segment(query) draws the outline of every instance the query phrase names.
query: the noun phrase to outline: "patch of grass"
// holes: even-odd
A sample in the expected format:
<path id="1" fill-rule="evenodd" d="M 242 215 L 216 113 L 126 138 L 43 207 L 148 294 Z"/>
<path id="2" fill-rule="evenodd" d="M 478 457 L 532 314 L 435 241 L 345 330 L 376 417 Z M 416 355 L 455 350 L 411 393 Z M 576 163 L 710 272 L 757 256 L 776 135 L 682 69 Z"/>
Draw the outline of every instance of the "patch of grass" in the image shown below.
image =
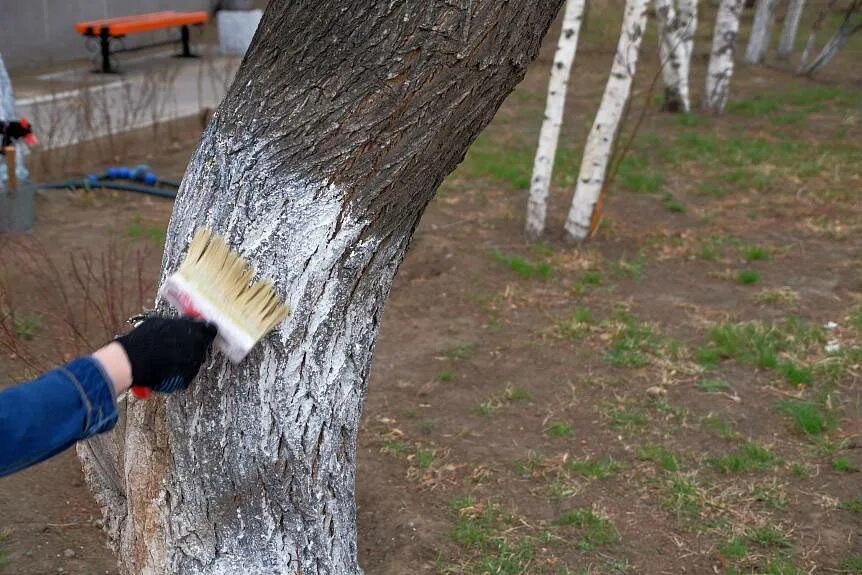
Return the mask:
<path id="1" fill-rule="evenodd" d="M 716 198 L 724 198 L 729 194 L 728 190 L 724 187 L 719 186 L 706 182 L 700 184 L 697 191 L 701 195 Z"/>
<path id="2" fill-rule="evenodd" d="M 852 497 L 852 499 L 839 503 L 838 508 L 844 510 L 849 511 L 853 513 L 862 513 L 862 499 L 858 496 Z"/>
<path id="3" fill-rule="evenodd" d="M 600 273 L 595 271 L 585 271 L 581 277 L 581 281 L 586 285 L 594 286 L 602 284 L 602 277 Z"/>
<path id="4" fill-rule="evenodd" d="M 687 211 L 685 206 L 680 200 L 670 193 L 666 193 L 662 199 L 662 205 L 669 211 L 673 213 L 684 213 Z"/>
<path id="5" fill-rule="evenodd" d="M 526 389 L 519 387 L 507 386 L 503 393 L 503 397 L 506 401 L 510 402 L 515 401 L 526 401 L 531 399 L 531 394 Z"/>
<path id="6" fill-rule="evenodd" d="M 765 525 L 750 528 L 746 532 L 746 539 L 751 543 L 767 548 L 788 548 L 793 545 L 785 533 L 780 529 L 772 525 Z"/>
<path id="7" fill-rule="evenodd" d="M 758 564 L 756 573 L 764 575 L 808 575 L 808 571 L 801 568 L 794 564 L 791 558 L 780 555 L 766 558 Z"/>
<path id="8" fill-rule="evenodd" d="M 441 382 L 445 383 L 453 381 L 455 378 L 455 374 L 450 371 L 445 371 L 437 374 L 437 379 Z"/>
<path id="9" fill-rule="evenodd" d="M 657 464 L 662 470 L 670 472 L 675 472 L 680 470 L 680 463 L 678 458 L 674 453 L 659 445 L 647 445 L 649 446 L 639 447 L 636 451 L 636 457 L 641 460 L 650 461 Z"/>
<path id="10" fill-rule="evenodd" d="M 849 473 L 857 471 L 855 467 L 851 465 L 850 461 L 846 458 L 837 458 L 833 459 L 831 464 L 834 471 L 841 473 Z"/>
<path id="11" fill-rule="evenodd" d="M 419 423 L 419 429 L 422 434 L 427 435 L 431 434 L 434 428 L 434 423 L 429 419 L 422 419 Z"/>
<path id="12" fill-rule="evenodd" d="M 646 262 L 646 256 L 642 253 L 638 253 L 634 258 L 628 259 L 624 257 L 614 264 L 614 271 L 617 275 L 636 281 L 638 281 L 642 279 L 644 275 L 644 269 Z"/>
<path id="13" fill-rule="evenodd" d="M 736 437 L 737 433 L 730 422 L 721 416 L 714 414 L 709 414 L 700 420 L 703 426 L 718 432 L 719 436 L 724 439 L 732 439 Z"/>
<path id="14" fill-rule="evenodd" d="M 788 416 L 793 422 L 798 430 L 805 435 L 813 436 L 820 435 L 832 427 L 833 421 L 831 414 L 827 412 L 817 404 L 809 401 L 787 400 L 776 401 L 775 408 L 776 410 Z"/>
<path id="15" fill-rule="evenodd" d="M 737 272 L 736 278 L 736 282 L 741 285 L 752 285 L 759 282 L 761 278 L 759 272 L 752 270 L 741 270 Z"/>
<path id="16" fill-rule="evenodd" d="M 719 552 L 722 557 L 728 560 L 735 561 L 745 558 L 748 554 L 748 545 L 745 539 L 741 537 L 734 537 L 730 539 L 719 548 Z"/>
<path id="17" fill-rule="evenodd" d="M 663 484 L 665 495 L 662 501 L 662 507 L 674 512 L 679 518 L 691 519 L 699 517 L 702 511 L 702 498 L 700 487 L 694 477 L 675 472 Z"/>
<path id="18" fill-rule="evenodd" d="M 610 426 L 616 429 L 628 431 L 643 427 L 647 424 L 648 420 L 645 414 L 640 410 L 636 408 L 619 408 L 608 411 L 607 415 L 609 419 Z"/>
<path id="19" fill-rule="evenodd" d="M 35 337 L 41 330 L 43 325 L 42 320 L 39 316 L 27 314 L 16 314 L 14 317 L 14 328 L 16 336 L 17 337 L 24 340 L 33 340 Z"/>
<path id="20" fill-rule="evenodd" d="M 613 523 L 608 519 L 603 517 L 588 509 L 580 509 L 566 512 L 559 517 L 556 522 L 560 527 L 577 527 L 580 531 L 580 537 L 576 544 L 580 550 L 587 551 L 615 543 L 619 538 Z"/>
<path id="21" fill-rule="evenodd" d="M 558 324 L 558 330 L 563 337 L 573 340 L 577 340 L 581 339 L 588 333 L 593 322 L 593 316 L 590 309 L 582 307 L 575 310 L 570 317 Z"/>
<path id="22" fill-rule="evenodd" d="M 799 302 L 799 294 L 788 287 L 770 288 L 764 289 L 757 293 L 754 298 L 758 303 L 791 307 L 795 305 Z"/>
<path id="23" fill-rule="evenodd" d="M 797 364 L 792 361 L 784 361 L 779 364 L 778 369 L 789 383 L 797 387 L 810 385 L 813 377 L 813 371 L 811 368 L 798 366 Z"/>
<path id="24" fill-rule="evenodd" d="M 570 425 L 561 421 L 552 421 L 544 431 L 546 435 L 548 435 L 552 437 L 565 438 L 571 437 L 573 433 Z"/>
<path id="25" fill-rule="evenodd" d="M 728 382 L 722 379 L 702 379 L 696 383 L 697 389 L 709 393 L 726 392 L 731 390 L 731 387 Z"/>
<path id="26" fill-rule="evenodd" d="M 532 279 L 536 278 L 544 280 L 551 276 L 552 270 L 549 264 L 545 262 L 534 262 L 521 256 L 505 254 L 494 248 L 491 253 L 492 259 L 508 268 L 521 277 L 527 279 Z"/>
<path id="27" fill-rule="evenodd" d="M 748 442 L 727 455 L 714 459 L 710 461 L 717 471 L 727 474 L 734 473 L 740 473 L 768 469 L 780 463 L 780 459 L 775 455 L 765 448 L 753 442 Z"/>
<path id="28" fill-rule="evenodd" d="M 445 349 L 444 355 L 451 360 L 458 360 L 467 358 L 473 355 L 477 347 L 476 342 L 463 342 L 454 345 L 446 350 Z"/>
<path id="29" fill-rule="evenodd" d="M 754 245 L 749 245 L 747 246 L 743 246 L 742 253 L 745 260 L 749 262 L 760 261 L 767 261 L 770 257 L 769 251 L 765 248 Z"/>
<path id="30" fill-rule="evenodd" d="M 530 451 L 526 460 L 519 459 L 514 462 L 513 465 L 518 475 L 524 478 L 531 478 L 541 469 L 544 463 L 544 460 L 541 455 L 534 451 Z"/>
<path id="31" fill-rule="evenodd" d="M 504 184 L 511 190 L 524 190 L 529 188 L 533 162 L 534 150 L 525 146 L 515 146 L 501 142 L 488 133 L 483 133 L 478 137 L 470 148 L 459 168 L 457 174 L 472 178 L 491 178 Z"/>
<path id="32" fill-rule="evenodd" d="M 648 364 L 650 355 L 659 355 L 666 346 L 667 342 L 650 324 L 638 320 L 628 314 L 622 314 L 621 319 L 621 324 L 612 338 L 611 343 L 604 356 L 604 360 L 611 365 L 619 367 L 626 367 L 631 368 L 644 366 Z"/>
<path id="33" fill-rule="evenodd" d="M 699 363 L 711 367 L 717 364 L 719 360 L 732 358 L 742 363 L 752 364 L 762 369 L 775 369 L 779 366 L 778 353 L 787 351 L 797 354 L 804 353 L 814 346 L 824 341 L 823 328 L 792 318 L 779 322 L 767 324 L 755 322 L 736 324 L 729 323 L 719 324 L 710 329 L 709 343 L 698 350 L 697 357 Z"/>
<path id="34" fill-rule="evenodd" d="M 616 174 L 616 179 L 623 188 L 630 192 L 646 194 L 655 194 L 659 192 L 664 183 L 664 177 L 658 169 L 650 165 L 647 159 L 641 155 L 629 153 L 619 164 Z"/>
<path id="35" fill-rule="evenodd" d="M 144 224 L 140 215 L 136 215 L 132 223 L 126 228 L 127 236 L 132 239 L 139 239 L 144 238 L 156 245 L 162 245 L 165 243 L 167 230 L 165 226 L 161 224 Z"/>
<path id="36" fill-rule="evenodd" d="M 434 461 L 436 453 L 434 449 L 417 448 L 415 454 L 415 459 L 416 463 L 420 468 L 425 469 L 429 468 Z"/>
<path id="37" fill-rule="evenodd" d="M 841 567 L 843 573 L 855 575 L 862 574 L 862 554 L 854 553 L 842 562 Z"/>
<path id="38" fill-rule="evenodd" d="M 491 416 L 499 407 L 494 400 L 489 399 L 480 403 L 474 408 L 474 412 L 478 415 L 485 416 Z"/>
<path id="39" fill-rule="evenodd" d="M 614 475 L 626 467 L 621 463 L 609 457 L 596 460 L 587 459 L 570 461 L 566 464 L 566 468 L 572 472 L 587 478 L 604 479 Z"/>

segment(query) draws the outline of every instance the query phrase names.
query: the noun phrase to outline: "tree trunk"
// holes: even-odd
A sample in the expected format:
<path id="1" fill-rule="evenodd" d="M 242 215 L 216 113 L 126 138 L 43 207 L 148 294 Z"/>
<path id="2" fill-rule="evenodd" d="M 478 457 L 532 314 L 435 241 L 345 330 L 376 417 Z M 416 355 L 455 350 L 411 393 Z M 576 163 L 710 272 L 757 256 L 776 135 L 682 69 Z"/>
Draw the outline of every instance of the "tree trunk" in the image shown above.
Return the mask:
<path id="1" fill-rule="evenodd" d="M 750 37 L 745 56 L 745 61 L 749 64 L 759 64 L 764 60 L 768 52 L 771 39 L 771 35 L 774 23 L 774 11 L 778 0 L 759 0 L 757 4 L 754 20 Z"/>
<path id="2" fill-rule="evenodd" d="M 549 190 L 560 130 L 563 118 L 568 81 L 576 51 L 579 33 L 582 22 L 585 0 L 567 0 L 561 31 L 551 69 L 544 119 L 541 128 L 531 181 L 526 220 L 526 235 L 532 239 L 537 239 L 544 231 Z"/>
<path id="3" fill-rule="evenodd" d="M 816 41 L 816 37 L 828 14 L 837 2 L 837 0 L 830 0 L 828 4 L 822 8 L 813 22 L 802 53 L 797 71 L 800 72 L 805 66 Z"/>
<path id="4" fill-rule="evenodd" d="M 594 211 L 603 190 L 608 165 L 614 142 L 629 96 L 632 80 L 635 74 L 639 50 L 647 19 L 647 0 L 626 0 L 621 34 L 611 71 L 601 103 L 585 146 L 576 189 L 564 230 L 565 240 L 576 241 L 587 239 L 592 229 L 591 225 Z"/>
<path id="5" fill-rule="evenodd" d="M 790 0 L 786 15 L 777 53 L 778 58 L 783 59 L 788 59 L 794 49 L 798 28 L 805 5 L 805 0 Z"/>
<path id="6" fill-rule="evenodd" d="M 168 231 L 162 274 L 175 270 L 193 230 L 206 224 L 220 233 L 284 294 L 293 314 L 237 367 L 216 355 L 207 362 L 195 384 L 186 393 L 130 404 L 115 433 L 79 448 L 124 573 L 201 575 L 358 574 L 354 488 L 357 431 L 378 325 L 391 282 L 424 209 L 442 180 L 462 159 L 468 147 L 525 73 L 563 0 L 462 2 L 321 2 L 310 9 L 306 2 L 271 1 L 233 84 L 209 124 L 184 176 Z"/>
<path id="7" fill-rule="evenodd" d="M 684 51 L 684 55 L 680 72 L 680 76 L 688 87 L 690 85 L 690 71 L 694 50 L 694 41 L 697 29 L 698 7 L 698 0 L 678 0 L 677 9 L 677 18 L 679 19 Z M 689 110 L 690 108 L 690 99 L 689 101 Z"/>
<path id="8" fill-rule="evenodd" d="M 741 13 L 744 5 L 744 0 L 721 0 L 717 13 L 710 58 L 706 78 L 703 105 L 704 110 L 713 113 L 719 113 L 723 112 L 728 97 L 729 87 L 734 68 L 734 57 L 737 41 Z"/>
<path id="9" fill-rule="evenodd" d="M 684 63 L 687 58 L 685 41 L 680 16 L 674 9 L 673 0 L 656 0 L 655 7 L 660 49 L 660 61 L 662 77 L 665 90 L 663 110 L 671 112 L 689 112 L 689 98 L 688 77 L 683 72 Z"/>
<path id="10" fill-rule="evenodd" d="M 816 58 L 809 63 L 804 63 L 807 59 L 807 55 L 800 65 L 799 74 L 810 76 L 830 62 L 846 43 L 850 37 L 862 29 L 862 23 L 852 24 L 852 18 L 857 11 L 862 10 L 862 0 L 856 0 L 849 6 L 839 27 L 822 49 Z"/>

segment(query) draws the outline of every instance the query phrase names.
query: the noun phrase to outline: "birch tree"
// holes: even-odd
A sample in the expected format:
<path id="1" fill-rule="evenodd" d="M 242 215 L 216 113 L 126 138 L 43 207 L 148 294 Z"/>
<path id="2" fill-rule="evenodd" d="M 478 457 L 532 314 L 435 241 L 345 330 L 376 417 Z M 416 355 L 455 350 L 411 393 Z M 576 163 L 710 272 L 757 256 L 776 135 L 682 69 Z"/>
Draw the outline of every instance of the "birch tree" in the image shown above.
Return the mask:
<path id="1" fill-rule="evenodd" d="M 802 52 L 797 72 L 800 72 L 805 66 L 816 41 L 817 35 L 827 16 L 837 2 L 837 0 L 829 0 L 828 4 L 819 11 L 817 16 L 812 24 Z"/>
<path id="2" fill-rule="evenodd" d="M 597 205 L 602 195 L 608 165 L 621 120 L 628 101 L 647 18 L 648 0 L 626 0 L 621 33 L 608 81 L 595 119 L 586 143 L 574 196 L 564 229 L 564 235 L 567 241 L 579 241 L 587 238 L 594 228 L 592 224 Z"/>
<path id="3" fill-rule="evenodd" d="M 358 575 L 354 489 L 359 421 L 379 321 L 394 276 L 427 203 L 531 63 L 563 0 L 460 2 L 346 2 L 323 0 L 310 9 L 304 1 L 272 0 L 233 83 L 202 136 L 183 179 L 169 224 L 162 276 L 176 269 L 193 230 L 206 224 L 225 236 L 287 299 L 293 315 L 236 367 L 217 354 L 206 363 L 196 383 L 186 393 L 129 404 L 114 433 L 80 448 L 87 478 L 104 510 L 107 530 L 124 574 L 257 575 L 280 573 Z"/>
<path id="4" fill-rule="evenodd" d="M 769 48 L 774 21 L 774 12 L 777 4 L 777 0 L 758 0 L 750 38 L 747 47 L 745 57 L 745 61 L 750 64 L 757 64 L 762 62 L 765 58 Z"/>
<path id="5" fill-rule="evenodd" d="M 697 31 L 698 17 L 698 0 L 678 0 L 677 7 L 677 12 L 682 32 L 683 45 L 685 46 L 686 58 L 684 61 L 684 78 L 690 78 L 690 64 L 694 51 L 694 39 Z"/>
<path id="6" fill-rule="evenodd" d="M 684 37 L 683 24 L 679 14 L 674 9 L 673 0 L 655 0 L 655 8 L 659 39 L 661 72 L 665 91 L 663 109 L 672 112 L 688 112 L 690 108 L 688 78 L 686 61 L 690 55 L 686 53 L 686 45 Z"/>
<path id="7" fill-rule="evenodd" d="M 526 218 L 526 235 L 532 239 L 537 239 L 544 231 L 547 207 L 547 201 L 564 110 L 568 82 L 576 51 L 580 29 L 584 13 L 585 0 L 567 0 L 560 34 L 550 73 L 545 112 L 533 167 Z"/>
<path id="8" fill-rule="evenodd" d="M 744 0 L 721 0 L 717 13 L 709 63 L 706 77 L 704 98 L 702 104 L 705 111 L 716 113 L 720 113 L 724 110 L 728 96 L 730 83 L 734 69 L 734 58 L 738 36 L 740 17 L 744 4 Z"/>
<path id="9" fill-rule="evenodd" d="M 803 75 L 812 75 L 818 70 L 828 64 L 846 43 L 851 36 L 862 30 L 862 20 L 854 23 L 854 16 L 858 13 L 862 12 L 862 0 L 854 0 L 847 8 L 841 23 L 836 31 L 823 47 L 820 52 L 810 63 L 806 62 L 807 58 L 807 53 L 800 66 L 799 73 Z"/>
<path id="10" fill-rule="evenodd" d="M 785 18 L 777 52 L 778 59 L 787 59 L 794 50 L 798 28 L 805 5 L 805 0 L 790 0 Z"/>

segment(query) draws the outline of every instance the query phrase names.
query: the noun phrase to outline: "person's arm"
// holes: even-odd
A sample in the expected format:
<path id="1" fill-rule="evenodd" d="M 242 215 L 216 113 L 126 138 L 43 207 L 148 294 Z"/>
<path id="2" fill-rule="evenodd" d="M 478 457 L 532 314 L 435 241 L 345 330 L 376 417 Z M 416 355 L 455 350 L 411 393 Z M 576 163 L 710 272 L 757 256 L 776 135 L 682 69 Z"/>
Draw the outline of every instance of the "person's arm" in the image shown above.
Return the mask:
<path id="1" fill-rule="evenodd" d="M 109 430 L 115 425 L 117 418 L 116 398 L 134 384 L 165 393 L 185 389 L 197 373 L 217 332 L 211 324 L 187 319 L 150 318 L 127 334 L 98 350 L 91 356 L 79 358 L 64 366 L 51 371 L 30 382 L 14 386 L 0 393 L 0 476 L 12 473 L 48 458 L 66 449 L 78 441 Z"/>

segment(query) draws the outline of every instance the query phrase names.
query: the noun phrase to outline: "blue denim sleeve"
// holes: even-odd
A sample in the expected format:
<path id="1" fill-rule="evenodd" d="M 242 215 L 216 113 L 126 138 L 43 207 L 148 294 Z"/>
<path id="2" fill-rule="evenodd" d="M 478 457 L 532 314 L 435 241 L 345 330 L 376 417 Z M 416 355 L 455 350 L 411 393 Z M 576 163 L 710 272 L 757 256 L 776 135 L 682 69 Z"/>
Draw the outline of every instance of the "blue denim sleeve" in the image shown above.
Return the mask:
<path id="1" fill-rule="evenodd" d="M 98 361 L 91 357 L 81 357 L 32 381 L 14 386 L 0 393 L 0 476 L 12 473 L 44 460 L 66 449 L 79 440 L 110 430 L 117 422 L 117 408 L 112 384 Z"/>

